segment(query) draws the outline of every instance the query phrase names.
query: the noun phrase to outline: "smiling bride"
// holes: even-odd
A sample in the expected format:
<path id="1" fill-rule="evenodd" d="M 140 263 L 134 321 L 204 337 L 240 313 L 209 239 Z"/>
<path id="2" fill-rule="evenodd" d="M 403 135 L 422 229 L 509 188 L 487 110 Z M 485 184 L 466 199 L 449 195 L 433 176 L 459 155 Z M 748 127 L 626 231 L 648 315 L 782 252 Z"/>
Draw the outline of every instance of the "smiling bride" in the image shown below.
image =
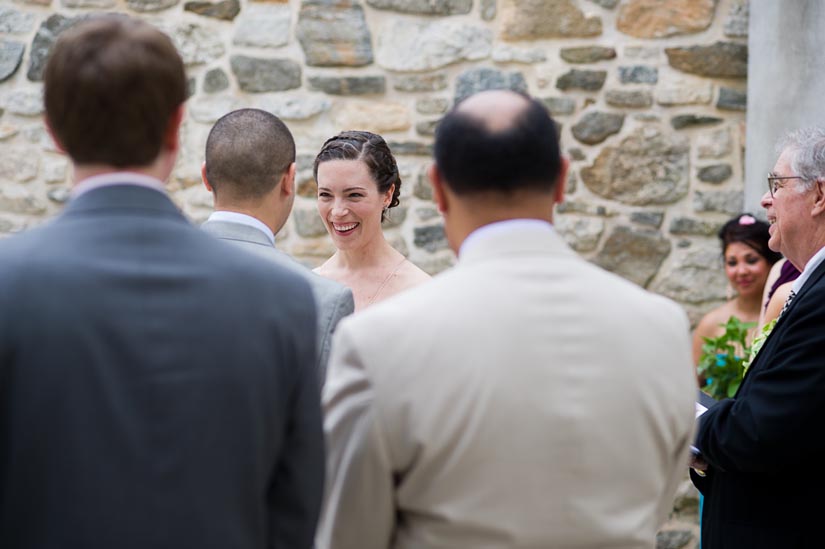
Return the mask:
<path id="1" fill-rule="evenodd" d="M 327 140 L 315 160 L 313 170 L 318 186 L 318 211 L 337 249 L 336 253 L 314 272 L 348 286 L 352 290 L 356 312 L 375 303 L 429 280 L 430 276 L 412 263 L 386 241 L 381 226 L 389 209 L 398 206 L 401 182 L 395 159 L 384 139 L 379 135 L 364 131 L 345 131 Z"/>

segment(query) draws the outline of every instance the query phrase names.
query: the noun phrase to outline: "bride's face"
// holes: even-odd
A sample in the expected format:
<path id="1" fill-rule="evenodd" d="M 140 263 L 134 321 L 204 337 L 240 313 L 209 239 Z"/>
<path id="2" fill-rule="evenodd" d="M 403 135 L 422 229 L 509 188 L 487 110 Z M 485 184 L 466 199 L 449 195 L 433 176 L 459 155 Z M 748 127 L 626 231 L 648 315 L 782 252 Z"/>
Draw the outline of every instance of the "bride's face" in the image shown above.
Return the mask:
<path id="1" fill-rule="evenodd" d="M 379 193 L 377 186 L 366 164 L 359 160 L 328 160 L 319 164 L 317 171 L 318 194 L 317 209 L 336 247 L 340 249 L 355 249 L 365 245 L 373 239 L 381 235 L 381 212 L 390 202 L 393 190 L 392 186 L 387 193 Z"/>

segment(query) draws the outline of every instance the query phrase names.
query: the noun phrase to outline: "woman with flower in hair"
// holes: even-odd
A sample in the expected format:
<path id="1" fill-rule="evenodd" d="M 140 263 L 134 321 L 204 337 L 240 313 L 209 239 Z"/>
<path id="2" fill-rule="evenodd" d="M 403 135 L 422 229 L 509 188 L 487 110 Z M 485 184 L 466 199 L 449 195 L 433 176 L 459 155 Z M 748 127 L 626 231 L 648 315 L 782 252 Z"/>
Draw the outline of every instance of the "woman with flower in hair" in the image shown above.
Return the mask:
<path id="1" fill-rule="evenodd" d="M 401 181 L 395 159 L 384 139 L 379 135 L 365 131 L 345 131 L 327 140 L 315 160 L 313 169 L 318 186 L 318 211 L 337 249 L 336 253 L 314 272 L 349 287 L 353 293 L 356 311 L 429 280 L 430 276 L 412 263 L 386 241 L 380 224 L 386 220 L 389 210 L 399 204 Z"/>
<path id="2" fill-rule="evenodd" d="M 724 304 L 706 314 L 697 325 L 693 335 L 693 361 L 698 364 L 701 357 L 705 337 L 709 338 L 721 336 L 725 331 L 724 325 L 730 317 L 734 317 L 745 323 L 754 323 L 754 333 L 763 307 L 762 299 L 764 287 L 772 265 L 781 258 L 780 254 L 771 250 L 768 246 L 769 234 L 769 225 L 747 214 L 743 214 L 725 223 L 718 235 L 722 244 L 725 273 L 735 296 Z"/>

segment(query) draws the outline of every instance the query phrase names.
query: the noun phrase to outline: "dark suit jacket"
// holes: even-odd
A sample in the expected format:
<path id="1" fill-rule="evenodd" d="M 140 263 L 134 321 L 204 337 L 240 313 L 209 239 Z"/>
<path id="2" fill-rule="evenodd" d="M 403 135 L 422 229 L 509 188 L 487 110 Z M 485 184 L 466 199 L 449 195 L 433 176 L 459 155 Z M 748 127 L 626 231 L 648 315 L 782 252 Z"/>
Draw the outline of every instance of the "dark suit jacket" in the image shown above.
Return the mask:
<path id="1" fill-rule="evenodd" d="M 300 264 L 287 254 L 275 248 L 265 234 L 257 228 L 235 222 L 211 220 L 202 224 L 201 228 L 208 233 L 220 239 L 232 243 L 236 246 L 290 269 L 309 283 L 315 297 L 318 326 L 317 335 L 317 367 L 320 384 L 323 386 L 333 333 L 339 321 L 354 311 L 354 303 L 352 293 L 350 289 L 332 280 L 320 276 Z"/>
<path id="2" fill-rule="evenodd" d="M 691 472 L 695 484 L 705 496 L 702 527 L 702 549 L 759 548 L 805 548 L 822 547 L 820 516 L 822 495 L 825 491 L 825 437 L 821 435 L 825 427 L 825 262 L 813 272 L 764 344 L 734 398 L 724 400 L 707 411 L 701 418 L 696 444 L 712 467 L 704 479 Z"/>
<path id="3" fill-rule="evenodd" d="M 323 485 L 323 447 L 318 389 L 314 371 L 315 313 L 310 287 L 297 276 L 218 241 L 189 224 L 163 193 L 132 185 L 96 189 L 80 196 L 51 224 L 0 242 L 0 548 L 201 548 L 311 547 Z"/>

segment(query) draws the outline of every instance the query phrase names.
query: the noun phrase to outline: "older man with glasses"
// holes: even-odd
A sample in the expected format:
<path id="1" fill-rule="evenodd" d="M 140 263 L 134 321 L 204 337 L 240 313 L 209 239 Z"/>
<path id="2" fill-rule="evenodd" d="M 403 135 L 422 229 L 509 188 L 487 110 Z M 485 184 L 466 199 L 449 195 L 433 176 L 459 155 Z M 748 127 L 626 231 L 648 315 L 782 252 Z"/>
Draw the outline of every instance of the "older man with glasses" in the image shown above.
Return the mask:
<path id="1" fill-rule="evenodd" d="M 782 138 L 777 149 L 781 153 L 768 179 L 769 190 L 761 199 L 771 224 L 769 246 L 803 269 L 774 328 L 755 359 L 734 398 L 722 400 L 701 417 L 695 444 L 702 456 L 694 463 L 692 479 L 704 496 L 702 549 L 745 547 L 750 549 L 821 547 L 819 519 L 820 499 L 825 490 L 825 476 L 820 472 L 825 459 L 825 437 L 821 436 L 825 417 L 825 264 L 825 128 L 797 130 Z"/>

